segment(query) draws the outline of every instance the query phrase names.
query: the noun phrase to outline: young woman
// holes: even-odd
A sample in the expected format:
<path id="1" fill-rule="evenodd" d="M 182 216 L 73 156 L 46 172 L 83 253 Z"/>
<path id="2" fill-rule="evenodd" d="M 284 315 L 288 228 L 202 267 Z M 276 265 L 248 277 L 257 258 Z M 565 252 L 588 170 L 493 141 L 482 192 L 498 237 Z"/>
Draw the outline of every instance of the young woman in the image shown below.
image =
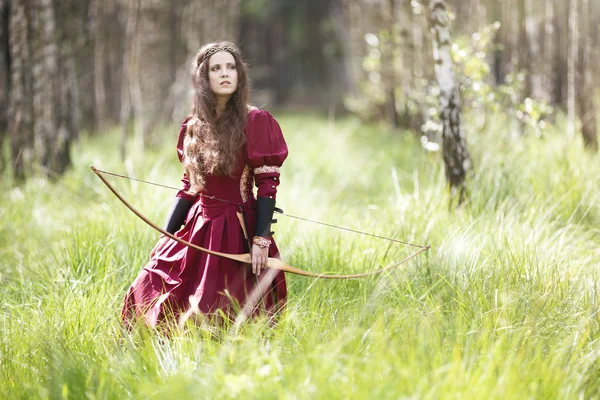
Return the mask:
<path id="1" fill-rule="evenodd" d="M 184 167 L 183 186 L 176 196 L 169 212 L 165 229 L 180 238 L 208 249 L 226 253 L 252 253 L 252 264 L 244 264 L 195 250 L 167 237 L 161 237 L 153 250 L 149 261 L 128 290 L 121 317 L 128 326 L 134 319 L 141 318 L 150 326 L 155 327 L 162 322 L 174 318 L 181 324 L 194 315 L 230 319 L 243 319 L 261 312 L 274 316 L 286 302 L 287 290 L 283 272 L 265 268 L 267 258 L 280 256 L 270 231 L 279 180 L 279 169 L 287 156 L 288 150 L 279 125 L 268 112 L 248 106 L 249 84 L 246 67 L 237 48 L 231 42 L 217 42 L 203 46 L 192 63 L 192 76 L 194 91 L 192 114 L 186 118 L 181 126 L 177 143 L 178 156 Z M 257 188 L 257 199 L 253 193 L 253 182 Z"/>

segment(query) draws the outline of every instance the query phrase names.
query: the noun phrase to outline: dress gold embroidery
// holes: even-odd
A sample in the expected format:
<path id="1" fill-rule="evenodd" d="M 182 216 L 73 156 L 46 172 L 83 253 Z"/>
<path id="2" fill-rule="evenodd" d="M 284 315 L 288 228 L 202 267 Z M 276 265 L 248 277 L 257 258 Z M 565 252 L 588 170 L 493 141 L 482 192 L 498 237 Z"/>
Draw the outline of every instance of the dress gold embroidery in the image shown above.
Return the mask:
<path id="1" fill-rule="evenodd" d="M 272 166 L 264 165 L 260 167 L 254 169 L 254 174 L 269 173 L 279 173 L 279 167 L 275 166 Z"/>
<path id="2" fill-rule="evenodd" d="M 253 179 L 252 170 L 250 166 L 246 165 L 244 168 L 240 181 L 240 190 L 242 202 L 246 202 L 250 198 L 252 191 L 252 185 Z"/>

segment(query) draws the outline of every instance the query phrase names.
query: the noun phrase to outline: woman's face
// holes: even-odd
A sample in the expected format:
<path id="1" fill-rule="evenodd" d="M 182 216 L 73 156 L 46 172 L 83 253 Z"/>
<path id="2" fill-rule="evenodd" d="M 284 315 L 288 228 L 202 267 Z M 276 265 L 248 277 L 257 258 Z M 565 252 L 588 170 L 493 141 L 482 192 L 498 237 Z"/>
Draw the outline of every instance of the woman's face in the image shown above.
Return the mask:
<path id="1" fill-rule="evenodd" d="M 208 74 L 209 76 L 210 87 L 217 97 L 231 97 L 237 88 L 238 82 L 238 75 L 235 58 L 228 52 L 222 51 L 216 53 L 209 58 Z"/>

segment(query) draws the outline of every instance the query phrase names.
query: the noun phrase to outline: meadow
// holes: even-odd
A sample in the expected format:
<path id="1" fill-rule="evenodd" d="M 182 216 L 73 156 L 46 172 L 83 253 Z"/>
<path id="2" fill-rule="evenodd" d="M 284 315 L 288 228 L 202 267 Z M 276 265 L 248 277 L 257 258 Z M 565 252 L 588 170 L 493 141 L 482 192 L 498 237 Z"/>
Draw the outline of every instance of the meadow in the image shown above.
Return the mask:
<path id="1" fill-rule="evenodd" d="M 358 280 L 333 281 L 288 275 L 289 305 L 276 326 L 260 319 L 233 330 L 190 326 L 169 338 L 141 328 L 126 334 L 118 318 L 125 292 L 145 262 L 159 235 L 125 208 L 91 171 L 89 165 L 177 187 L 182 171 L 174 150 L 178 126 L 165 128 L 152 149 L 120 162 L 118 130 L 83 138 L 73 147 L 74 167 L 56 182 L 37 176 L 18 186 L 4 173 L 0 189 L 0 399 L 196 399 L 203 398 L 322 399 L 600 398 L 600 272 L 600 159 L 585 152 L 578 136 L 569 138 L 561 120 L 542 135 L 514 135 L 509 118 L 497 115 L 479 130 L 473 117 L 467 120 L 467 135 L 475 169 L 469 183 L 469 204 L 450 210 L 441 153 L 424 151 L 417 136 L 348 118 L 332 121 L 309 114 L 277 115 L 291 152 L 283 168 L 277 206 L 292 214 L 414 243 L 432 245 L 429 251 L 385 274 Z M 315 272 L 348 273 L 373 271 L 417 249 L 279 216 L 275 236 L 287 264 Z M 162 224 L 174 191 L 111 177 L 112 182 L 126 198 L 152 220 Z"/>

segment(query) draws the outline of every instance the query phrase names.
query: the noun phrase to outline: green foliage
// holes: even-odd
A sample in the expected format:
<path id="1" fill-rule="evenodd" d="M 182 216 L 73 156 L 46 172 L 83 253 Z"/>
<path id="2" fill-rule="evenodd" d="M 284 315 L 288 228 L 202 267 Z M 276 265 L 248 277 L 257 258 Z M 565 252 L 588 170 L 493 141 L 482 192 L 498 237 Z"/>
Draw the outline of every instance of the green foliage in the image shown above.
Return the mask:
<path id="1" fill-rule="evenodd" d="M 488 129 L 469 139 L 473 158 L 478 168 L 470 184 L 470 205 L 450 213 L 446 206 L 448 200 L 440 153 L 426 153 L 411 135 L 400 137 L 383 128 L 349 119 L 332 123 L 302 114 L 279 119 L 292 152 L 284 167 L 278 203 L 286 212 L 409 241 L 431 244 L 433 249 L 395 271 L 379 277 L 353 281 L 314 280 L 288 275 L 289 305 L 277 327 L 258 319 L 236 331 L 191 326 L 168 339 L 141 328 L 127 335 L 120 325 L 119 313 L 125 291 L 147 259 L 158 235 L 125 209 L 89 170 L 89 164 L 176 186 L 182 170 L 173 153 L 174 132 L 166 132 L 161 150 L 121 165 L 115 132 L 80 142 L 74 150 L 75 168 L 56 184 L 33 178 L 20 188 L 2 180 L 0 243 L 0 398 L 356 398 L 594 398 L 600 396 L 600 332 L 598 286 L 600 203 L 600 162 L 557 130 L 540 139 L 534 136 L 514 137 L 506 129 L 507 115 L 489 116 Z M 278 243 L 288 263 L 310 270 L 343 273 L 372 270 L 407 255 L 414 249 L 299 222 L 281 216 L 276 227 Z M 161 221 L 173 194 L 169 190 L 112 178 L 121 192 L 154 221 Z"/>
<path id="2" fill-rule="evenodd" d="M 396 26 L 391 30 L 382 29 L 377 34 L 369 33 L 364 36 L 367 49 L 362 65 L 365 78 L 359 84 L 360 94 L 354 97 L 350 96 L 345 99 L 346 107 L 365 121 L 385 120 L 386 110 L 391 85 L 396 82 L 394 90 L 395 108 L 399 114 L 419 116 L 423 123 L 419 126 L 405 126 L 413 129 L 417 128 L 424 136 L 423 144 L 427 146 L 428 142 L 441 143 L 441 126 L 439 122 L 439 88 L 433 77 L 415 76 L 406 66 L 412 62 L 401 52 L 405 50 L 400 32 L 401 27 Z M 509 72 L 506 76 L 504 85 L 496 85 L 490 77 L 492 57 L 497 45 L 494 40 L 500 26 L 496 23 L 485 26 L 480 32 L 476 32 L 469 36 L 459 36 L 454 39 L 451 50 L 456 69 L 458 83 L 465 112 L 477 117 L 473 120 L 476 130 L 485 129 L 490 120 L 489 116 L 504 113 L 520 123 L 513 128 L 521 133 L 526 127 L 540 137 L 553 118 L 554 110 L 552 106 L 539 99 L 534 99 L 525 96 L 525 74 L 517 70 Z M 392 70 L 384 69 L 383 60 L 386 51 L 393 61 Z M 410 84 L 411 90 L 402 87 L 401 82 L 408 80 Z"/>
<path id="3" fill-rule="evenodd" d="M 268 8 L 270 4 L 267 0 L 244 0 L 240 2 L 241 10 L 241 14 L 254 18 L 254 19 L 263 20 L 268 13 L 265 12 Z"/>
<path id="4" fill-rule="evenodd" d="M 539 137 L 547 126 L 547 120 L 554 112 L 553 107 L 541 100 L 525 97 L 525 74 L 519 70 L 508 72 L 505 84 L 499 85 L 493 83 L 490 74 L 492 55 L 498 45 L 493 41 L 500 27 L 499 22 L 485 26 L 481 31 L 468 36 L 459 36 L 455 41 L 452 48 L 452 53 L 457 69 L 463 103 L 467 110 L 480 116 L 480 126 L 486 125 L 488 116 L 500 113 L 505 113 L 519 121 L 522 125 L 531 128 Z"/>
<path id="5" fill-rule="evenodd" d="M 347 109 L 351 111 L 365 121 L 385 120 L 389 112 L 386 108 L 391 100 L 389 94 L 390 90 L 394 92 L 395 103 L 394 105 L 396 112 L 406 118 L 413 116 L 420 116 L 428 108 L 427 104 L 431 100 L 428 92 L 430 83 L 426 77 L 411 76 L 411 60 L 407 59 L 407 55 L 403 53 L 407 46 L 403 42 L 401 26 L 395 26 L 390 29 L 381 29 L 375 33 L 368 33 L 364 36 L 366 51 L 362 63 L 364 78 L 358 82 L 358 94 L 346 96 L 344 102 Z M 401 83 L 409 79 L 410 87 L 402 87 Z M 385 61 L 383 55 L 388 55 Z"/>

